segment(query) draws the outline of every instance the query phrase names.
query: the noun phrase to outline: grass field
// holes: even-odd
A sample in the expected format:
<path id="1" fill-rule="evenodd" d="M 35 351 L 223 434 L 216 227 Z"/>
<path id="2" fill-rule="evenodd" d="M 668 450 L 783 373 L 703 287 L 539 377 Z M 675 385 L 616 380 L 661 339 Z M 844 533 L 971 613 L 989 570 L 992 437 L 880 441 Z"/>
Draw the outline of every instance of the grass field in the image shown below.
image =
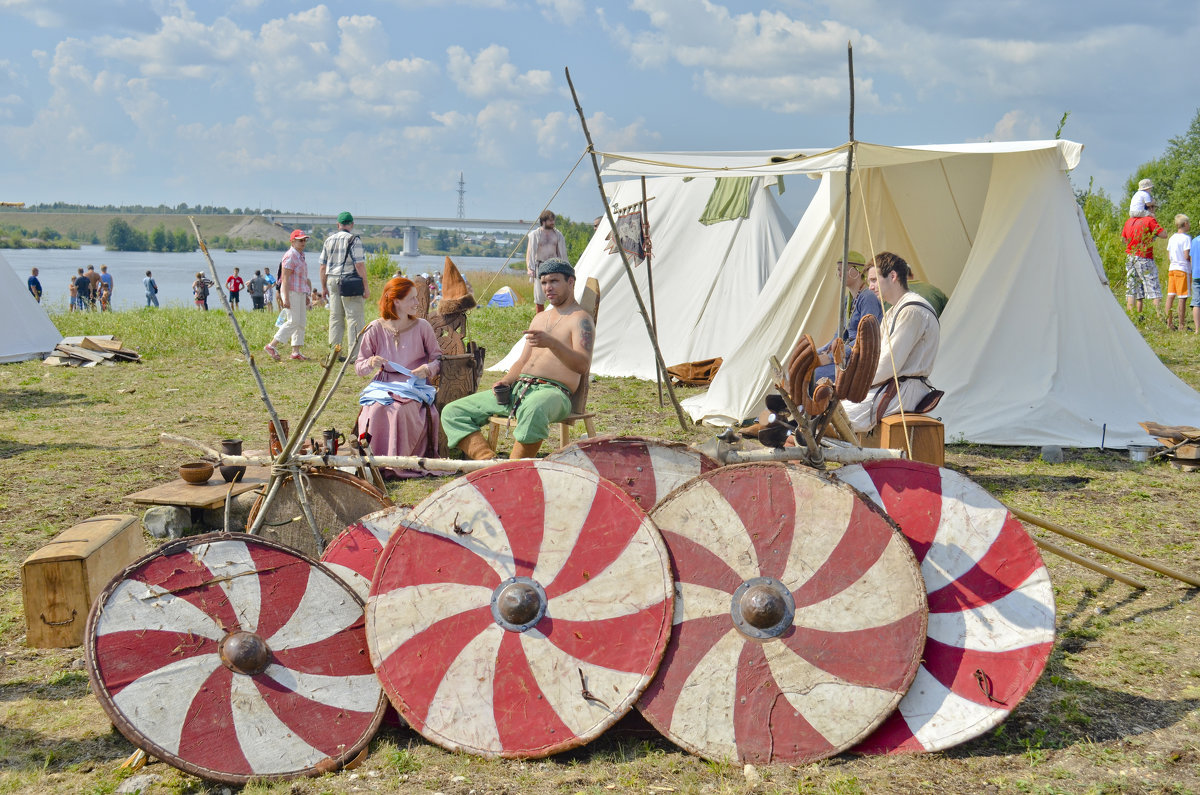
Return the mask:
<path id="1" fill-rule="evenodd" d="M 767 766 L 748 779 L 741 766 L 708 763 L 650 735 L 610 733 L 582 749 L 542 761 L 484 761 L 443 751 L 409 731 L 387 728 L 372 742 L 368 759 L 353 772 L 244 789 L 249 793 L 441 792 L 450 795 L 493 793 L 877 793 L 881 792 L 1094 793 L 1200 793 L 1200 623 L 1195 590 L 1074 545 L 1073 549 L 1148 582 L 1142 594 L 1055 557 L 1047 557 L 1057 599 L 1058 641 L 1040 683 L 1002 726 L 949 752 L 879 759 L 843 756 L 808 766 Z M 95 514 L 138 511 L 123 495 L 173 478 L 178 465 L 194 457 L 187 449 L 159 443 L 161 431 L 208 441 L 242 436 L 248 448 L 266 445 L 266 413 L 224 313 L 180 309 L 109 314 L 65 314 L 54 317 L 63 335 L 112 333 L 143 354 L 143 363 L 84 369 L 46 367 L 35 361 L 0 367 L 0 587 L 0 793 L 112 793 L 125 776 L 116 767 L 134 749 L 114 731 L 89 688 L 79 649 L 37 650 L 24 646 L 20 562 L 60 531 Z M 1063 465 L 1043 464 L 1035 448 L 949 447 L 947 461 L 1008 504 L 1189 571 L 1200 572 L 1195 494 L 1200 476 L 1161 463 L 1133 464 L 1122 451 L 1068 450 Z M 710 437 L 711 429 L 679 428 L 669 407 L 659 408 L 653 383 L 601 377 L 590 393 L 601 431 L 695 442 Z M 269 392 L 282 418 L 298 418 L 320 374 L 318 361 L 276 363 L 258 356 Z M 470 314 L 470 334 L 488 349 L 488 362 L 498 359 L 530 320 L 528 302 L 513 310 L 480 309 Z M 1192 386 L 1200 386 L 1196 337 L 1169 333 L 1150 323 L 1142 334 L 1168 365 Z M 142 771 L 157 777 L 146 791 L 175 793 L 223 791 L 157 762 Z M 350 374 L 320 425 L 351 426 L 362 381 Z M 255 351 L 273 332 L 271 313 L 239 313 Z M 391 487 L 396 501 L 412 504 L 446 481 L 429 479 Z M 327 314 L 319 309 L 309 316 L 309 354 L 322 350 Z M 478 288 L 491 282 L 490 274 L 467 275 Z M 517 289 L 528 296 L 525 280 L 506 276 Z"/>

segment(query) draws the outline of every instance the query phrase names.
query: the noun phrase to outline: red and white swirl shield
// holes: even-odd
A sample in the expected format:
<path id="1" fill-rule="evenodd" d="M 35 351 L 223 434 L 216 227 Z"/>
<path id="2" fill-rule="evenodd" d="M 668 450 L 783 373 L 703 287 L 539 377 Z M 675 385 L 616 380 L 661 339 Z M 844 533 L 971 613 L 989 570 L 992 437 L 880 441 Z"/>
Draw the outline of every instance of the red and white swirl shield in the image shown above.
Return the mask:
<path id="1" fill-rule="evenodd" d="M 395 506 L 369 514 L 352 523 L 328 544 L 321 557 L 321 562 L 355 590 L 363 601 L 367 601 L 371 581 L 385 545 L 396 529 L 402 526 L 411 509 L 406 506 Z"/>
<path id="2" fill-rule="evenodd" d="M 367 656 L 362 602 L 352 590 L 320 565 L 285 547 L 244 534 L 212 534 L 171 542 L 127 568 L 101 594 L 90 613 L 84 650 L 93 689 L 113 723 L 133 743 L 151 755 L 203 778 L 237 784 L 256 778 L 284 778 L 328 772 L 354 758 L 375 734 L 387 704 Z"/>
<path id="3" fill-rule="evenodd" d="M 594 472 L 626 491 L 644 510 L 649 511 L 672 491 L 698 475 L 720 467 L 716 461 L 681 443 L 633 436 L 616 437 L 603 436 L 583 439 L 547 457 L 548 460 L 574 465 Z"/>
<path id="4" fill-rule="evenodd" d="M 578 746 L 592 739 L 630 710 L 660 664 L 670 628 L 673 603 L 669 560 L 660 536 L 642 510 L 615 485 L 577 467 L 529 459 L 490 467 L 452 482 L 419 504 L 389 542 L 375 576 L 367 606 L 367 633 L 372 662 L 389 697 L 409 725 L 440 746 L 490 757 L 534 758 Z"/>
<path id="5" fill-rule="evenodd" d="M 929 625 L 922 665 L 913 684 L 894 715 L 854 750 L 865 754 L 942 750 L 979 736 L 1002 722 L 1036 683 L 1054 646 L 1055 612 L 1052 584 L 1039 552 L 1020 523 L 979 485 L 951 470 L 913 461 L 884 461 L 839 469 L 835 476 L 869 496 L 896 521 L 917 555 L 928 591 Z"/>
<path id="6" fill-rule="evenodd" d="M 729 466 L 696 478 L 661 502 L 651 515 L 667 543 L 677 575 L 674 627 L 661 670 L 637 706 L 655 727 L 685 749 L 711 759 L 757 763 L 802 763 L 831 756 L 859 742 L 895 708 L 916 672 L 927 623 L 924 589 L 911 549 L 883 512 L 848 488 L 806 469 L 776 463 Z"/>

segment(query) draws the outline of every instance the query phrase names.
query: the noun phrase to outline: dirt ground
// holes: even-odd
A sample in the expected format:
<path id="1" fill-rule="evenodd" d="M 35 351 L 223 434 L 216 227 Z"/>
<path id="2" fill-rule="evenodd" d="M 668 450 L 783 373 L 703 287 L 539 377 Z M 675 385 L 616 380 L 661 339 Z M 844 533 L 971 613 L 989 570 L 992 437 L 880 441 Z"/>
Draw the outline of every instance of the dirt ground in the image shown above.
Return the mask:
<path id="1" fill-rule="evenodd" d="M 1200 627 L 1195 589 L 1037 530 L 1033 535 L 1052 540 L 1146 582 L 1148 589 L 1138 592 L 1052 555 L 1046 556 L 1057 600 L 1058 639 L 1041 681 L 1003 724 L 981 737 L 943 753 L 880 758 L 845 755 L 803 767 L 767 766 L 751 771 L 690 756 L 633 720 L 577 751 L 538 761 L 488 761 L 442 751 L 408 730 L 386 727 L 371 744 L 369 757 L 356 769 L 313 779 L 248 786 L 246 793 L 440 792 L 449 795 L 496 793 L 874 793 L 879 792 L 1200 793 Z M 173 478 L 177 466 L 194 457 L 189 450 L 160 443 L 158 433 L 168 431 L 207 441 L 241 435 L 248 446 L 265 446 L 265 420 L 257 390 L 217 314 L 201 320 L 181 310 L 161 316 L 185 328 L 143 341 L 144 364 L 88 369 L 49 368 L 33 362 L 0 367 L 0 671 L 0 793 L 114 792 L 129 775 L 116 768 L 134 749 L 112 726 L 89 688 L 80 649 L 36 650 L 25 646 L 20 562 L 62 530 L 95 514 L 139 511 L 124 495 Z M 1005 503 L 1192 573 L 1200 572 L 1199 523 L 1192 498 L 1200 479 L 1163 463 L 1133 464 L 1123 451 L 1068 450 L 1063 464 L 1043 463 L 1035 448 L 949 447 L 948 466 L 972 478 Z M 679 430 L 669 409 L 658 411 L 653 385 L 624 379 L 600 379 L 593 387 L 591 404 L 600 414 L 601 430 L 697 441 L 707 436 L 703 429 Z M 265 381 L 283 416 L 298 417 L 311 394 L 319 363 L 263 364 Z M 143 769 L 147 792 L 219 792 L 223 790 L 155 761 Z M 327 423 L 349 428 L 360 381 L 342 385 Z M 393 487 L 393 498 L 410 505 L 445 481 L 430 480 Z M 263 338 L 270 318 L 249 318 L 250 331 Z"/>

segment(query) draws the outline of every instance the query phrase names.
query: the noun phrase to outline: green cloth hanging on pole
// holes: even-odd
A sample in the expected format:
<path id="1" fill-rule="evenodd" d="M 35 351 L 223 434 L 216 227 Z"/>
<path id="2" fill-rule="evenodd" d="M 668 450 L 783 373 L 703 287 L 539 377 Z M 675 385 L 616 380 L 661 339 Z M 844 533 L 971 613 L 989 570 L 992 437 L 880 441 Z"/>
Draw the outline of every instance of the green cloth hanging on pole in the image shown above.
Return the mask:
<path id="1" fill-rule="evenodd" d="M 727 178 L 717 178 L 715 187 L 699 220 L 701 224 L 710 225 L 724 221 L 749 217 L 750 189 L 754 177 L 731 177 Z"/>

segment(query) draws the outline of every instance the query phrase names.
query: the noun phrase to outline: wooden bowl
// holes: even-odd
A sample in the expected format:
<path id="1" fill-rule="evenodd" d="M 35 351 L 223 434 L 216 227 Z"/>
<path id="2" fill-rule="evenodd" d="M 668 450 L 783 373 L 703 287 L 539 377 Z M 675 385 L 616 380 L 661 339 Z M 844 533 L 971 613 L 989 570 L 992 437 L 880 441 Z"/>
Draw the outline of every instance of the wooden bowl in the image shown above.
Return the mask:
<path id="1" fill-rule="evenodd" d="M 212 476 L 214 471 L 214 465 L 208 462 L 193 462 L 179 466 L 179 476 L 188 483 L 194 485 L 203 485 L 207 483 Z"/>

